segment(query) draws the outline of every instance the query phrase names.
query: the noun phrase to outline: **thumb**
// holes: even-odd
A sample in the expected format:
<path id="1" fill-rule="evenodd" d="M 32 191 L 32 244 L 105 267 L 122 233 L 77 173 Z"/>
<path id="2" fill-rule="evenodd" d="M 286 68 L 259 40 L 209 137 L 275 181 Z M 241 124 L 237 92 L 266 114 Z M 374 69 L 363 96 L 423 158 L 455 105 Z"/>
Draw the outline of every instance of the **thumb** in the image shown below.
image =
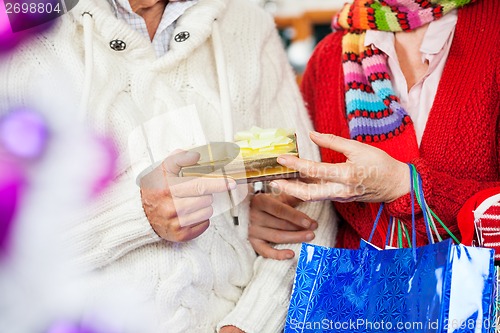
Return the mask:
<path id="1" fill-rule="evenodd" d="M 168 174 L 177 176 L 179 173 L 182 167 L 190 166 L 196 164 L 200 158 L 200 154 L 196 152 L 187 151 L 179 150 L 175 150 L 171 155 L 166 158 L 163 162 L 164 167 Z"/>
<path id="2" fill-rule="evenodd" d="M 353 151 L 355 151 L 359 143 L 356 141 L 331 134 L 322 134 L 311 130 L 310 135 L 311 140 L 320 147 L 327 148 L 345 155 L 348 157 Z"/>

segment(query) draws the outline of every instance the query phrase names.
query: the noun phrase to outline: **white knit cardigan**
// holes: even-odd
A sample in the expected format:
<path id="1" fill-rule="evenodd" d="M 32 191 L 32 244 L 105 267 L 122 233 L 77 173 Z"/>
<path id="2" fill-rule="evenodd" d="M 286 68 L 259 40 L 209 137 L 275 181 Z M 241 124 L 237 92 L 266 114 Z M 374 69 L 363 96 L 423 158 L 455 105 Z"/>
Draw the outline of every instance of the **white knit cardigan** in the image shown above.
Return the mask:
<path id="1" fill-rule="evenodd" d="M 215 62 L 212 34 L 215 19 L 218 24 L 232 115 L 231 124 L 234 131 L 246 130 L 252 126 L 296 128 L 300 153 L 305 158 L 319 160 L 318 150 L 307 137 L 311 125 L 271 17 L 247 0 L 201 0 L 178 20 L 174 36 L 182 32 L 184 38 L 172 39 L 168 54 L 158 59 L 150 42 L 114 16 L 106 0 L 81 0 L 70 13 L 63 16 L 51 32 L 32 39 L 0 64 L 0 106 L 36 103 L 38 93 L 33 82 L 43 82 L 54 89 L 63 89 L 81 104 L 72 111 L 77 118 L 79 110 L 96 131 L 114 136 L 120 152 L 119 177 L 89 209 L 87 218 L 72 231 L 71 240 L 81 254 L 77 260 L 98 273 L 104 284 L 117 280 L 134 286 L 156 305 L 159 328 L 156 332 L 212 332 L 225 325 L 234 325 L 249 333 L 279 332 L 283 328 L 297 260 L 279 261 L 257 258 L 247 239 L 248 215 L 248 198 L 239 207 L 240 225 L 236 227 L 228 213 L 213 217 L 209 229 L 197 239 L 184 243 L 171 243 L 158 238 L 150 226 L 142 208 L 139 188 L 136 184 L 137 173 L 151 162 L 145 145 L 150 145 L 152 158 L 157 161 L 163 159 L 169 151 L 199 143 L 204 140 L 223 141 L 227 132 L 224 123 L 223 104 Z M 300 209 L 320 223 L 314 243 L 332 246 L 336 231 L 335 218 L 331 203 L 317 203 L 301 204 Z M 112 50 L 109 43 L 115 40 L 123 41 L 126 47 L 121 51 Z M 290 245 L 292 249 L 299 253 L 300 245 Z M 61 81 L 61 73 L 69 80 Z"/>

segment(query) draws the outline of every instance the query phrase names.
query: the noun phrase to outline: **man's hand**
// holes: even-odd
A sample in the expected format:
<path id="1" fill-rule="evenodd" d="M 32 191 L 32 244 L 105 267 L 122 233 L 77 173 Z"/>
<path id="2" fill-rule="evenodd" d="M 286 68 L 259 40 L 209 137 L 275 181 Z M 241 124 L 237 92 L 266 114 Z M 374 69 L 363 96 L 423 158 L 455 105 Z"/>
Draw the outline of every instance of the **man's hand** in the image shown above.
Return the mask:
<path id="1" fill-rule="evenodd" d="M 249 234 L 249 239 L 255 251 L 263 257 L 281 260 L 294 258 L 295 252 L 289 249 L 274 249 L 271 243 L 299 243 L 311 241 L 315 236 L 313 232 L 317 227 L 317 222 L 295 208 L 301 201 L 284 193 L 279 195 L 267 194 L 259 194 L 255 195 L 251 202 Z"/>
<path id="2" fill-rule="evenodd" d="M 213 193 L 224 192 L 237 187 L 234 180 L 225 179 L 195 178 L 177 177 L 182 167 L 195 164 L 200 158 L 199 153 L 176 151 L 152 171 L 143 177 L 140 182 L 143 207 L 147 217 L 152 227 L 161 238 L 174 242 L 184 242 L 195 238 L 202 234 L 209 226 L 209 219 L 213 213 Z"/>

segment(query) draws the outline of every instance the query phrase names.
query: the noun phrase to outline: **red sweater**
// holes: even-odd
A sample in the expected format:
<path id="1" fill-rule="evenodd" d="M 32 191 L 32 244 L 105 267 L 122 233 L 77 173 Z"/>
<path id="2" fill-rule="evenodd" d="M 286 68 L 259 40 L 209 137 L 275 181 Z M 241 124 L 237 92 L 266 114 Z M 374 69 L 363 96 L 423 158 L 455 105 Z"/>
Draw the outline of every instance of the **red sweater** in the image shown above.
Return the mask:
<path id="1" fill-rule="evenodd" d="M 466 200 L 481 190 L 500 186 L 500 46 L 500 28 L 497 23 L 500 16 L 500 7 L 496 0 L 480 0 L 475 3 L 460 9 L 454 39 L 429 117 L 419 150 L 404 161 L 413 163 L 422 176 L 427 203 L 451 230 L 458 236 L 456 216 Z M 302 84 L 302 92 L 315 127 L 318 132 L 330 133 L 349 138 L 349 131 L 345 109 L 344 86 L 341 56 L 341 41 L 343 32 L 335 32 L 326 37 L 317 47 L 307 67 Z M 361 237 L 367 239 L 372 228 L 378 205 L 359 203 L 334 203 L 343 220 L 339 228 L 337 247 L 358 248 Z M 380 246 L 386 238 L 387 216 L 391 215 L 401 219 L 411 228 L 411 207 L 409 194 L 385 206 L 384 216 L 372 242 Z M 322 160 L 331 163 L 340 163 L 346 160 L 344 155 L 322 148 Z M 421 211 L 417 209 L 417 220 L 418 244 L 424 244 L 426 239 Z M 441 234 L 446 235 L 443 229 L 439 228 Z"/>

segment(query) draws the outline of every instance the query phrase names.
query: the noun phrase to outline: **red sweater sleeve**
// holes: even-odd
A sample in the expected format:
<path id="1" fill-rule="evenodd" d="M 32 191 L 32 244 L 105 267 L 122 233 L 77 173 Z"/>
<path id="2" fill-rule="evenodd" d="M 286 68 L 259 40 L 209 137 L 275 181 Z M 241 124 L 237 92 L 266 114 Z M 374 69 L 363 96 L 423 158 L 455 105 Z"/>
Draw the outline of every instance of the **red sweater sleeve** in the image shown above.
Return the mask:
<path id="1" fill-rule="evenodd" d="M 429 206 L 442 220 L 445 224 L 455 235 L 459 235 L 456 219 L 459 211 L 468 199 L 478 192 L 486 189 L 500 186 L 500 181 L 487 181 L 483 182 L 466 179 L 458 179 L 447 173 L 434 170 L 430 168 L 423 158 L 418 158 L 410 162 L 416 167 L 422 178 L 423 188 L 426 201 Z M 411 198 L 409 194 L 387 205 L 389 214 L 407 221 L 411 220 Z M 445 235 L 446 231 L 437 224 L 439 234 Z M 416 206 L 416 211 L 419 217 L 423 215 L 420 208 Z"/>
<path id="2" fill-rule="evenodd" d="M 420 157 L 409 161 L 415 165 L 423 180 L 423 189 L 429 206 L 454 233 L 458 234 L 456 219 L 458 213 L 467 200 L 482 190 L 500 186 L 500 70 L 498 64 L 500 60 L 500 51 L 498 47 L 493 47 L 492 41 L 500 37 L 498 29 L 486 29 L 480 25 L 474 25 L 475 21 L 482 21 L 500 15 L 500 8 L 494 6 L 494 1 L 485 1 L 460 10 L 459 17 L 452 46 L 426 128 L 420 149 L 421 153 Z M 402 218 L 411 216 L 410 196 L 407 195 L 387 205 L 389 213 Z M 479 52 L 481 48 L 488 50 Z"/>

